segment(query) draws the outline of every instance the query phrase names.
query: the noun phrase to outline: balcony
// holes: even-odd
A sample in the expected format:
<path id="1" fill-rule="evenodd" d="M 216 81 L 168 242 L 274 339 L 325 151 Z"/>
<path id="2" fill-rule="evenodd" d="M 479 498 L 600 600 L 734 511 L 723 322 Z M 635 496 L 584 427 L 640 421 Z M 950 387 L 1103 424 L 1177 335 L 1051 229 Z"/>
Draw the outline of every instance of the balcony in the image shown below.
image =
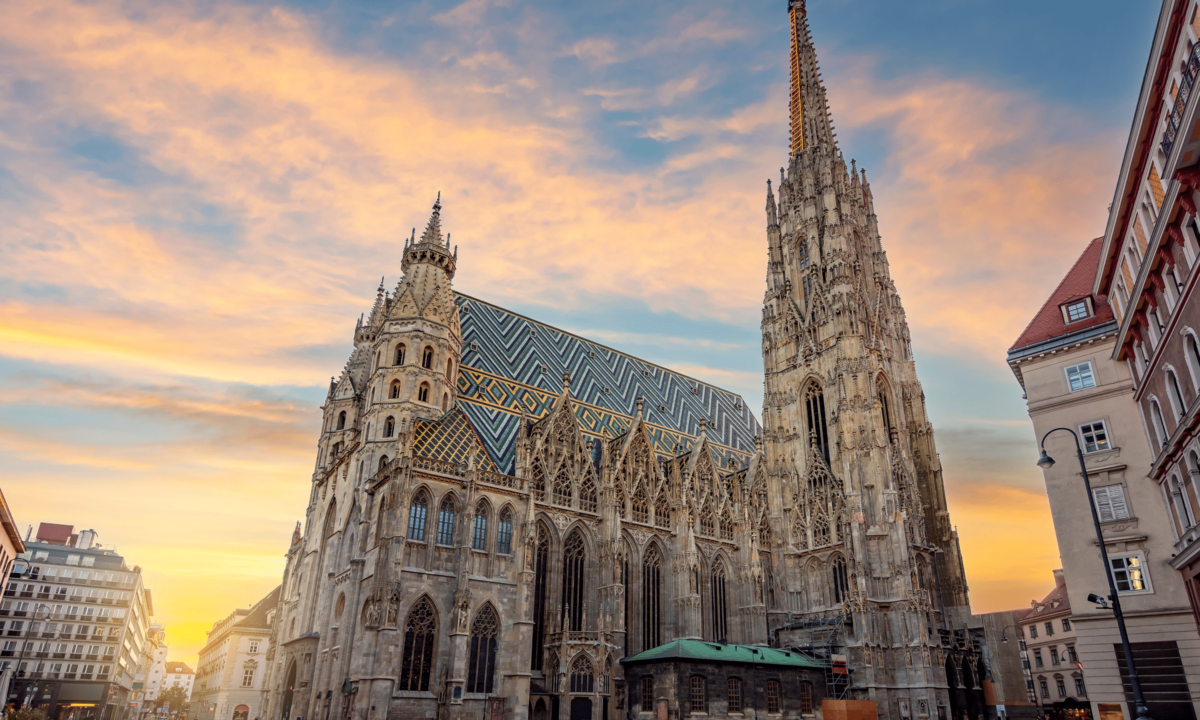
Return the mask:
<path id="1" fill-rule="evenodd" d="M 1176 96 L 1163 136 L 1161 147 L 1164 156 L 1169 158 L 1172 150 L 1177 139 L 1187 102 L 1194 87 L 1195 81 L 1200 70 L 1200 44 L 1193 46 L 1182 74 L 1181 85 Z"/>

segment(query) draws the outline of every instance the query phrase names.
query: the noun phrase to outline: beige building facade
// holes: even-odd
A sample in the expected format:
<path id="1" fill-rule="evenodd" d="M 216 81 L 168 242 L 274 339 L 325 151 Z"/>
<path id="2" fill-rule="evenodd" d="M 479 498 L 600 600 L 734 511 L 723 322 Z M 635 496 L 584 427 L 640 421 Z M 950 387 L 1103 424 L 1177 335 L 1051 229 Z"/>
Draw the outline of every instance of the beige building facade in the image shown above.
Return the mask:
<path id="1" fill-rule="evenodd" d="M 249 609 L 238 609 L 222 620 L 214 624 L 200 653 L 188 720 L 252 720 L 262 717 L 267 658 L 269 654 L 272 627 L 278 607 L 281 588 L 277 587 Z"/>
<path id="2" fill-rule="evenodd" d="M 1152 717 L 1192 717 L 1200 679 L 1200 638 L 1182 581 L 1170 564 L 1175 540 L 1159 486 L 1146 475 L 1153 459 L 1144 425 L 1133 396 L 1134 385 L 1127 362 L 1112 359 L 1118 325 L 1106 298 L 1092 293 L 1092 280 L 1101 255 L 1102 238 L 1090 242 L 1081 256 L 1008 354 L 1009 364 L 1024 389 L 1036 440 L 1055 428 L 1067 428 L 1079 436 L 1126 622 L 1143 675 Z M 1083 668 L 1092 716 L 1100 719 L 1120 710 L 1126 718 L 1136 717 L 1126 700 L 1120 668 L 1124 661 L 1113 613 L 1088 601 L 1088 594 L 1109 595 L 1109 589 L 1072 437 L 1059 430 L 1045 441 L 1046 452 L 1057 462 L 1044 475 L 1064 576 L 1076 651 Z M 1159 694 L 1163 676 L 1185 681 L 1183 695 L 1176 689 Z M 1056 683 L 1048 681 L 1054 701 Z M 1074 683 L 1065 679 L 1068 691 Z"/>

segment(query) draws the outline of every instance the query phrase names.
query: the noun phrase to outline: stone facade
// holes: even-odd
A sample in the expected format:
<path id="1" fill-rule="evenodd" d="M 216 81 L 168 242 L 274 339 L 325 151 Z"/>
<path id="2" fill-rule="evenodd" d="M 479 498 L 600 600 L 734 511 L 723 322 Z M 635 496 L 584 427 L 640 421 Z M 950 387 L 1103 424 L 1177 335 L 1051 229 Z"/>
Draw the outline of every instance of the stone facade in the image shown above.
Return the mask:
<path id="1" fill-rule="evenodd" d="M 270 649 L 264 718 L 528 717 L 550 697 L 561 719 L 586 706 L 594 719 L 624 717 L 629 711 L 620 659 L 680 639 L 750 644 L 790 643 L 825 661 L 846 657 L 853 680 L 838 691 L 848 699 L 877 701 L 881 718 L 982 716 L 982 658 L 977 637 L 970 634 L 965 580 L 900 302 L 888 274 L 865 177 L 847 170 L 833 138 L 801 2 L 788 8 L 793 25 L 793 128 L 803 136 L 781 180 L 779 203 L 767 188 L 769 267 L 762 330 L 766 375 L 765 432 L 735 395 L 453 292 L 458 254 L 442 235 L 440 198 L 421 237 L 405 241 L 400 283 L 388 294 L 381 284 L 374 306 L 355 328 L 353 355 L 327 395 L 305 526 L 292 537 Z"/>

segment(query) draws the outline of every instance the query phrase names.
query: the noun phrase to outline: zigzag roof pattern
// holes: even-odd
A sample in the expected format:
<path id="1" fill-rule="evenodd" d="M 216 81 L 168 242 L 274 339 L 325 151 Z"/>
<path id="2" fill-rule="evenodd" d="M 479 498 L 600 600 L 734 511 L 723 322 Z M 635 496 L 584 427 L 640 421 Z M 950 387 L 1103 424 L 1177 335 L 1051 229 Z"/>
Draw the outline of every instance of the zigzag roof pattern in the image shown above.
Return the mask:
<path id="1" fill-rule="evenodd" d="M 656 451 L 661 455 L 676 455 L 692 448 L 701 418 L 708 419 L 707 438 L 721 466 L 732 460 L 743 464 L 754 451 L 754 439 L 761 427 L 741 396 L 464 294 L 454 293 L 461 317 L 463 344 L 458 383 L 460 405 L 502 473 L 513 473 L 516 440 L 522 415 L 535 422 L 549 413 L 561 392 L 563 372 L 570 373 L 570 392 L 583 432 L 591 437 L 612 439 L 626 433 L 632 421 L 638 396 L 644 399 L 643 416 Z"/>

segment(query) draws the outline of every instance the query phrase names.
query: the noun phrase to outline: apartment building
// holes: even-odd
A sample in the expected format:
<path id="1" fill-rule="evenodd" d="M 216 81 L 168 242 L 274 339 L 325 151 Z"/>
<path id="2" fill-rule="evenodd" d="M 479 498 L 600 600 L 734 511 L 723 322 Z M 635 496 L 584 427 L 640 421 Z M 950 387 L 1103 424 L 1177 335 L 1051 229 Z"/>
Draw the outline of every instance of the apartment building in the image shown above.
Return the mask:
<path id="1" fill-rule="evenodd" d="M 205 645 L 201 650 L 196 685 L 188 720 L 251 720 L 262 717 L 263 692 L 272 625 L 279 602 L 281 587 L 277 587 L 249 609 L 238 609 L 213 625 Z"/>
<path id="2" fill-rule="evenodd" d="M 143 587 L 140 567 L 129 567 L 122 556 L 97 544 L 95 531 L 74 532 L 70 526 L 42 523 L 35 538 L 25 540 L 25 550 L 14 563 L 0 605 L 0 670 L 14 668 L 15 676 L 6 701 L 17 705 L 43 708 L 51 720 L 122 720 L 129 716 L 134 682 L 143 655 L 153 607 L 150 592 Z"/>
<path id="3" fill-rule="evenodd" d="M 1055 588 L 1042 600 L 1031 603 L 1031 608 L 1021 619 L 1034 687 L 1046 717 L 1056 720 L 1089 720 L 1092 716 L 1083 669 L 1076 647 L 1077 639 L 1071 617 L 1072 611 L 1063 570 L 1054 570 Z"/>

